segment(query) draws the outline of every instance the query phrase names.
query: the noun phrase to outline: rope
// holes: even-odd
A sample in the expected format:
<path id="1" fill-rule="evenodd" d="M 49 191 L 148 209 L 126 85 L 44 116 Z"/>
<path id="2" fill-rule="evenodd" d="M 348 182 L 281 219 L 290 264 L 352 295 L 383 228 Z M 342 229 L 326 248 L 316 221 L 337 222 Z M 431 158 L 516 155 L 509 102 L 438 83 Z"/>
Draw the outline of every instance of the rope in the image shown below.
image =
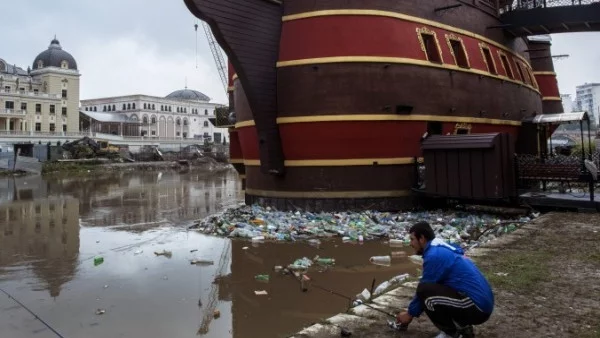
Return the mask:
<path id="1" fill-rule="evenodd" d="M 58 332 L 42 319 L 27 307 L 8 293 L 3 289 L 1 287 L 0 290 L 1 291 L 18 304 L 26 310 L 49 329 L 59 337 L 62 338 L 66 338 Z"/>

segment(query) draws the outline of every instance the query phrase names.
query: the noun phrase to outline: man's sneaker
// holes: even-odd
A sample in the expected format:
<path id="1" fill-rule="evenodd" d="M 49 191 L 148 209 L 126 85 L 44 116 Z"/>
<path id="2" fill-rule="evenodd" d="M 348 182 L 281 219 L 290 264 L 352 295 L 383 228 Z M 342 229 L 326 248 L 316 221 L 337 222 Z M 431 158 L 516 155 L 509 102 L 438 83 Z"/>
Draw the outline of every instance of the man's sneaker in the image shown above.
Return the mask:
<path id="1" fill-rule="evenodd" d="M 442 331 L 440 331 L 440 333 L 433 338 L 455 338 L 455 336 L 449 335 Z"/>
<path id="2" fill-rule="evenodd" d="M 474 338 L 475 336 L 473 326 L 466 326 L 466 327 L 459 329 L 456 336 L 454 337 L 463 338 Z"/>

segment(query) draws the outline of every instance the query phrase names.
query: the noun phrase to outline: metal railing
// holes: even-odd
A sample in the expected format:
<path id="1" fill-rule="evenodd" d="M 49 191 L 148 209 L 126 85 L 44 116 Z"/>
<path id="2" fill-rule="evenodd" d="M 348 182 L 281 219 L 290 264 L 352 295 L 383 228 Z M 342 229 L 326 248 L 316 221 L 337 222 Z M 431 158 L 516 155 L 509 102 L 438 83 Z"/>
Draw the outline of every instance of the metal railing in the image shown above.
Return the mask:
<path id="1" fill-rule="evenodd" d="M 512 1 L 507 1 L 505 6 L 499 9 L 501 13 L 519 10 L 529 10 L 539 8 L 564 7 L 575 6 L 589 5 L 597 3 L 600 3 L 600 0 L 516 0 Z"/>

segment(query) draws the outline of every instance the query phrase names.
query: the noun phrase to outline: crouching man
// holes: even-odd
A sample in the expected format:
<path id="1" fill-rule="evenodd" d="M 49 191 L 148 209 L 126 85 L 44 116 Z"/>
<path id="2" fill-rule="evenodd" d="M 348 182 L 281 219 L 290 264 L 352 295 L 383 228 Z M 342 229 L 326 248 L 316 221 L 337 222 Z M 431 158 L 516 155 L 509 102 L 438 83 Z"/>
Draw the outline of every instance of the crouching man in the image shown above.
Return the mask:
<path id="1" fill-rule="evenodd" d="M 435 238 L 434 232 L 428 223 L 420 222 L 413 225 L 409 231 L 411 239 L 410 244 L 417 254 L 423 256 L 423 273 L 415 295 L 409 306 L 408 311 L 398 314 L 397 319 L 398 324 L 408 325 L 415 317 L 419 317 L 424 310 L 435 326 L 442 331 L 435 338 L 453 337 L 469 338 L 474 337 L 473 325 L 478 325 L 487 321 L 492 313 L 494 305 L 494 297 L 489 283 L 471 260 L 465 257 L 462 249 Z"/>

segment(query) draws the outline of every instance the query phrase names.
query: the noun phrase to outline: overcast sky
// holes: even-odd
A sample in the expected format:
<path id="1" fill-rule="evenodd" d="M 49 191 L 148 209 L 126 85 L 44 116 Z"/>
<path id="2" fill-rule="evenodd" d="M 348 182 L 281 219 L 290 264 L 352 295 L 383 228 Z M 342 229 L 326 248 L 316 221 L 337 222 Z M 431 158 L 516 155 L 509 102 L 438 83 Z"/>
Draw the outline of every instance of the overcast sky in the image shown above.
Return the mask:
<path id="1" fill-rule="evenodd" d="M 2 27 L 0 31 L 0 58 L 25 69 L 31 65 L 36 55 L 47 48 L 55 33 L 63 48 L 75 57 L 81 74 L 81 99 L 134 94 L 164 96 L 175 90 L 184 88 L 187 77 L 188 87 L 202 92 L 213 98 L 213 102 L 227 103 L 226 97 L 201 26 L 198 31 L 198 60 L 196 68 L 196 36 L 194 30 L 195 19 L 185 6 L 183 0 L 105 0 L 101 1 L 83 0 L 17 0 L 4 7 Z M 555 61 L 561 93 L 575 94 L 575 86 L 587 82 L 600 82 L 600 33 L 573 33 L 553 36 L 553 54 L 570 54 L 569 58 Z"/>

